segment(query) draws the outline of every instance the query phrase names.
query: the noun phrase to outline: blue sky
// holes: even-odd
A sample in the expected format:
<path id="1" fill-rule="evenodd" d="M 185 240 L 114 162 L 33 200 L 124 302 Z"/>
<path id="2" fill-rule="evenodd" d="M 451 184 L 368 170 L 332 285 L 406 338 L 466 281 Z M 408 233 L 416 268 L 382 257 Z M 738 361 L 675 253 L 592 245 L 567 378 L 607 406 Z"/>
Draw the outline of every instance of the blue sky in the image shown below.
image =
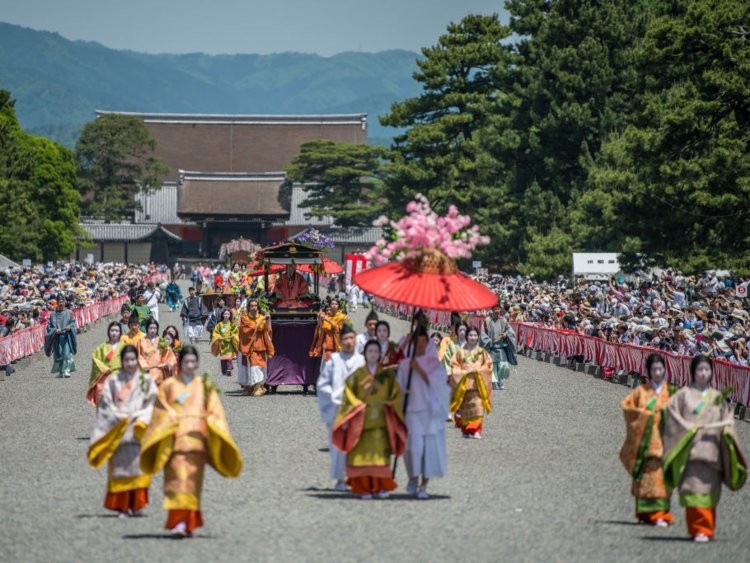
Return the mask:
<path id="1" fill-rule="evenodd" d="M 449 22 L 459 20 L 468 13 L 500 13 L 503 23 L 508 23 L 502 0 L 159 0 L 0 0 L 0 20 L 37 29 L 57 32 L 67 38 L 94 41 L 113 48 L 155 53 L 269 53 L 291 51 L 314 53 L 327 56 L 344 51 L 379 51 L 389 49 L 406 49 L 416 51 L 421 47 L 433 44 Z"/>

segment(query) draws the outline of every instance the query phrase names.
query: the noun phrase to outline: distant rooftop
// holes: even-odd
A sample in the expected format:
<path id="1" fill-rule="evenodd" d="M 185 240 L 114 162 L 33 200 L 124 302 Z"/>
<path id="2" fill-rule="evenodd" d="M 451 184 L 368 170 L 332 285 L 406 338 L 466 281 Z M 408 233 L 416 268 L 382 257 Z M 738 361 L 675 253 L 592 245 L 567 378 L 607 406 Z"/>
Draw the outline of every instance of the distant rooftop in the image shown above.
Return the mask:
<path id="1" fill-rule="evenodd" d="M 360 124 L 366 128 L 367 113 L 343 114 L 215 114 L 169 113 L 134 112 L 105 110 L 96 110 L 96 115 L 111 114 L 129 115 L 141 118 L 147 123 L 200 123 L 223 124 L 277 124 L 341 125 Z"/>

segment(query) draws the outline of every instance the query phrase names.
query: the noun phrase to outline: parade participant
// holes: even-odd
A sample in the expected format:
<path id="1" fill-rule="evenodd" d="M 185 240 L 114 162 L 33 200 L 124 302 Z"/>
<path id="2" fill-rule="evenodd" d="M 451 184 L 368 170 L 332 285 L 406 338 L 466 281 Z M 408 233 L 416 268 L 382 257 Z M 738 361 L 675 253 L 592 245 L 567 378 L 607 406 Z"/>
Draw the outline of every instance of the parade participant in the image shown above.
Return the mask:
<path id="1" fill-rule="evenodd" d="M 165 295 L 166 293 L 166 303 L 169 308 L 170 312 L 176 311 L 179 305 L 183 298 L 179 287 L 176 283 L 174 279 L 172 279 L 166 288 Z"/>
<path id="2" fill-rule="evenodd" d="M 166 339 L 169 342 L 170 346 L 175 354 L 178 354 L 180 349 L 181 349 L 182 345 L 179 339 L 179 332 L 177 328 L 173 325 L 169 325 L 162 331 L 162 337 Z"/>
<path id="3" fill-rule="evenodd" d="M 225 300 L 223 296 L 219 296 L 215 303 L 213 309 L 209 315 L 206 324 L 206 329 L 210 336 L 212 336 L 215 328 L 221 319 L 223 313 L 226 308 L 226 304 Z"/>
<path id="4" fill-rule="evenodd" d="M 74 357 L 77 352 L 77 325 L 71 311 L 66 308 L 66 301 L 64 295 L 60 294 L 56 299 L 57 307 L 55 311 L 50 314 L 45 332 L 44 350 L 47 357 L 53 356 L 53 362 L 51 373 L 57 373 L 57 378 L 69 378 L 76 369 Z"/>
<path id="5" fill-rule="evenodd" d="M 141 325 L 137 314 L 131 312 L 128 322 L 128 331 L 122 335 L 120 341 L 121 345 L 128 345 L 137 346 L 139 340 L 145 335 L 140 329 Z"/>
<path id="6" fill-rule="evenodd" d="M 709 386 L 713 377 L 713 361 L 705 355 L 696 355 L 690 363 L 691 385 L 680 389 L 670 399 L 667 407 L 664 434 L 664 476 L 667 487 L 679 489 L 681 505 L 686 507 L 686 518 L 689 535 L 698 543 L 708 542 L 715 534 L 716 510 L 720 497 L 722 481 L 733 491 L 739 490 L 745 483 L 747 472 L 747 463 L 740 449 L 735 430 L 733 411 L 725 396 Z"/>
<path id="7" fill-rule="evenodd" d="M 195 346 L 185 345 L 181 351 L 178 362 L 179 370 L 177 375 L 165 381 L 159 389 L 151 423 L 142 439 L 140 466 L 144 473 L 152 475 L 164 468 L 164 508 L 169 511 L 165 527 L 176 537 L 191 536 L 194 530 L 202 525 L 201 504 L 201 493 L 206 462 L 224 477 L 238 477 L 242 468 L 242 460 L 239 450 L 231 436 L 216 387 L 210 382 L 208 374 L 197 375 L 199 357 Z"/>
<path id="8" fill-rule="evenodd" d="M 663 448 L 660 430 L 661 419 L 669 399 L 668 386 L 665 381 L 666 369 L 665 358 L 655 353 L 648 356 L 646 366 L 648 381 L 638 386 L 623 400 L 621 405 L 625 419 L 627 435 L 619 457 L 633 479 L 631 492 L 635 498 L 637 520 L 660 527 L 666 527 L 674 522 L 670 509 L 671 490 L 666 489 L 662 468 Z"/>
<path id="9" fill-rule="evenodd" d="M 377 322 L 376 327 L 376 335 L 381 351 L 381 368 L 386 369 L 391 368 L 396 369 L 405 356 L 403 350 L 394 342 L 390 340 L 390 326 L 388 322 L 382 320 Z"/>
<path id="10" fill-rule="evenodd" d="M 151 311 L 149 307 L 145 304 L 145 298 L 143 294 L 138 294 L 136 297 L 136 304 L 132 308 L 131 316 L 135 315 L 140 320 L 141 326 L 141 330 L 144 334 L 147 330 L 147 328 L 145 324 L 148 319 L 151 318 Z"/>
<path id="11" fill-rule="evenodd" d="M 460 321 L 458 317 L 452 328 L 451 334 L 444 337 L 441 341 L 438 356 L 446 370 L 446 373 L 450 374 L 452 370 L 452 360 L 458 350 L 466 346 L 466 334 L 469 326 Z"/>
<path id="12" fill-rule="evenodd" d="M 267 375 L 267 365 L 269 360 L 273 358 L 275 351 L 272 341 L 272 329 L 270 315 L 259 315 L 259 304 L 257 300 L 252 298 L 247 301 L 247 306 L 240 319 L 238 333 L 240 358 L 238 364 L 238 379 L 245 395 L 262 396 L 266 393 L 264 385 Z"/>
<path id="13" fill-rule="evenodd" d="M 373 340 L 366 343 L 364 353 L 365 365 L 354 371 L 346 380 L 341 403 L 334 423 L 332 439 L 334 447 L 347 454 L 346 468 L 347 482 L 353 493 L 369 500 L 374 494 L 386 499 L 397 486 L 393 478 L 390 465 L 392 455 L 400 456 L 405 449 L 406 432 L 402 410 L 402 392 L 393 370 L 380 368 L 380 344 Z"/>
<path id="14" fill-rule="evenodd" d="M 413 359 L 406 358 L 400 362 L 397 374 L 398 382 L 408 398 L 406 410 L 407 443 L 404 458 L 409 480 L 406 491 L 420 499 L 429 499 L 426 489 L 429 479 L 446 476 L 445 421 L 449 413 L 450 388 L 448 384 L 445 370 L 437 355 L 435 344 L 428 336 L 424 327 L 419 327 L 415 332 L 415 349 Z"/>
<path id="15" fill-rule="evenodd" d="M 143 295 L 144 302 L 149 310 L 149 316 L 157 321 L 159 320 L 159 311 L 158 307 L 161 297 L 161 293 L 159 289 L 153 281 L 149 281 Z"/>
<path id="16" fill-rule="evenodd" d="M 148 492 L 150 477 L 141 472 L 139 462 L 140 450 L 140 440 L 150 421 L 156 396 L 156 387 L 150 377 L 139 369 L 136 349 L 128 344 L 119 352 L 121 369 L 112 372 L 105 380 L 97 407 L 96 421 L 88 449 L 88 463 L 96 470 L 109 461 L 107 493 L 104 502 L 104 508 L 118 512 L 120 517 L 141 516 L 148 502 Z"/>
<path id="17" fill-rule="evenodd" d="M 355 370 L 363 366 L 365 362 L 363 356 L 356 352 L 355 332 L 350 324 L 345 324 L 341 332 L 341 352 L 333 352 L 330 359 L 321 370 L 316 385 L 318 402 L 321 419 L 328 429 L 329 439 L 329 451 L 331 460 L 330 477 L 336 480 L 335 491 L 346 491 L 345 476 L 346 456 L 332 445 L 332 430 L 341 402 L 346 379 Z"/>
<path id="18" fill-rule="evenodd" d="M 131 314 L 131 310 L 129 304 L 123 303 L 120 313 L 121 313 L 121 318 L 119 322 L 121 329 L 121 334 L 126 334 L 129 330 L 129 321 Z"/>
<path id="19" fill-rule="evenodd" d="M 120 355 L 121 347 L 120 343 L 121 335 L 121 326 L 118 321 L 114 321 L 109 324 L 107 331 L 107 341 L 97 347 L 92 354 L 92 366 L 87 393 L 87 401 L 93 406 L 97 405 L 101 396 L 103 386 L 106 379 L 110 374 L 120 369 Z"/>
<path id="20" fill-rule="evenodd" d="M 138 352 L 139 360 L 141 368 L 147 371 L 157 386 L 174 373 L 177 361 L 172 349 L 167 341 L 159 337 L 159 323 L 154 319 L 147 319 L 147 333 L 138 342 L 136 347 Z"/>
<path id="21" fill-rule="evenodd" d="M 481 346 L 488 351 L 493 361 L 492 388 L 498 390 L 505 390 L 505 381 L 510 375 L 510 366 L 517 364 L 516 353 L 516 337 L 514 331 L 503 315 L 503 310 L 501 306 L 495 306 L 490 317 L 483 322 L 480 337 Z"/>
<path id="22" fill-rule="evenodd" d="M 222 313 L 222 317 L 219 323 L 215 327 L 212 335 L 211 350 L 213 355 L 220 357 L 220 365 L 222 375 L 232 377 L 233 361 L 236 357 L 239 349 L 238 332 L 238 327 L 232 320 L 232 309 L 224 309 Z"/>
<path id="23" fill-rule="evenodd" d="M 330 358 L 332 353 L 341 350 L 340 333 L 344 325 L 351 322 L 349 318 L 340 308 L 339 302 L 335 300 L 331 300 L 325 309 L 318 314 L 318 320 L 309 354 L 312 357 L 322 357 L 321 370 Z"/>
<path id="24" fill-rule="evenodd" d="M 492 389 L 491 384 L 492 360 L 487 351 L 479 346 L 479 333 L 476 328 L 472 327 L 467 330 L 467 340 L 466 347 L 455 354 L 452 361 L 452 370 L 450 382 L 453 389 L 449 411 L 456 414 L 456 423 L 461 429 L 465 438 L 481 439 L 484 415 L 490 413 L 492 409 Z"/>
<path id="25" fill-rule="evenodd" d="M 309 291 L 309 287 L 303 276 L 297 271 L 295 264 L 287 264 L 284 272 L 280 273 L 275 281 L 271 290 L 275 294 L 276 300 L 275 307 L 280 308 L 301 307 L 306 305 L 300 299 L 308 295 Z"/>
<path id="26" fill-rule="evenodd" d="M 434 332 L 429 336 L 435 346 L 436 352 L 442 340 L 442 335 L 438 332 Z"/>
<path id="27" fill-rule="evenodd" d="M 189 297 L 184 301 L 180 315 L 184 324 L 184 332 L 190 344 L 196 344 L 202 335 L 204 323 L 208 315 L 208 313 L 202 299 L 197 295 L 195 287 L 189 287 Z"/>
<path id="28" fill-rule="evenodd" d="M 365 321 L 365 331 L 357 336 L 356 343 L 356 351 L 359 355 L 363 353 L 366 342 L 370 340 L 377 339 L 376 330 L 379 319 L 378 314 L 372 309 L 368 314 Z"/>

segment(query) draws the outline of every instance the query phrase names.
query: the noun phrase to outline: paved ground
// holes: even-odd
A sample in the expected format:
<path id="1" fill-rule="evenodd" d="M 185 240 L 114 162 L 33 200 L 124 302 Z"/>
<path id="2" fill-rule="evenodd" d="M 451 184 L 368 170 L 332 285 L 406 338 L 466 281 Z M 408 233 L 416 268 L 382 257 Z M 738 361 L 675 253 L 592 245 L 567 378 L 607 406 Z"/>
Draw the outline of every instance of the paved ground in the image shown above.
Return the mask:
<path id="1" fill-rule="evenodd" d="M 667 531 L 634 525 L 628 477 L 616 457 L 625 431 L 618 405 L 627 388 L 522 357 L 506 391 L 495 394 L 495 411 L 487 418 L 483 441 L 463 440 L 453 428 L 448 433 L 449 477 L 431 484 L 432 500 L 415 501 L 400 493 L 385 501 L 365 501 L 333 492 L 327 476 L 324 429 L 319 422 L 314 397 L 303 397 L 295 387 L 261 399 L 234 395 L 237 382 L 218 376 L 231 429 L 244 455 L 246 467 L 239 480 L 226 480 L 209 470 L 203 498 L 206 525 L 193 540 L 177 542 L 164 536 L 161 479 L 154 480 L 148 517 L 121 521 L 101 508 L 107 472 L 89 469 L 85 457 L 94 412 L 84 400 L 91 349 L 104 339 L 105 321 L 79 337 L 79 371 L 69 380 L 52 379 L 47 359 L 39 358 L 0 384 L 0 561 L 94 561 L 123 560 L 240 561 L 390 560 L 401 561 L 517 561 L 686 560 L 746 561 L 750 548 L 750 486 L 735 494 L 725 492 L 718 511 L 718 541 L 703 547 L 687 541 L 683 511 L 676 509 L 677 525 Z M 750 453 L 750 424 L 741 422 L 738 429 L 745 452 Z M 207 343 L 202 343 L 203 367 L 218 368 L 218 360 L 209 355 Z M 162 321 L 176 322 L 176 315 L 162 313 Z M 355 314 L 356 325 L 362 326 L 364 314 Z M 404 324 L 394 320 L 397 333 Z"/>

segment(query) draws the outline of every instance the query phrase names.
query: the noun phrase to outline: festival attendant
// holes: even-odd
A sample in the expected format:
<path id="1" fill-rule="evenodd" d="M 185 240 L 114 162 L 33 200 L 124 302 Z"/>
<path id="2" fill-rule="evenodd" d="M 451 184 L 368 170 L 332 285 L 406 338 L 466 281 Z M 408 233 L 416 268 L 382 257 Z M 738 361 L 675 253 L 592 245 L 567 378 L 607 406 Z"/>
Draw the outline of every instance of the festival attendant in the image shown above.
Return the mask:
<path id="1" fill-rule="evenodd" d="M 225 308 L 222 313 L 222 317 L 214 329 L 212 336 L 211 348 L 212 354 L 220 358 L 221 373 L 225 376 L 231 377 L 233 368 L 233 362 L 237 355 L 239 348 L 239 334 L 237 325 L 232 320 L 233 313 L 231 309 Z"/>
<path id="2" fill-rule="evenodd" d="M 450 407 L 450 412 L 455 413 L 456 423 L 461 429 L 465 438 L 481 439 L 482 433 L 484 416 L 492 411 L 492 397 L 491 376 L 493 367 L 491 358 L 487 351 L 479 346 L 479 331 L 471 326 L 467 331 L 467 338 L 466 347 L 458 351 L 453 357 L 450 383 L 453 388 Z"/>
<path id="3" fill-rule="evenodd" d="M 107 340 L 96 348 L 92 354 L 92 366 L 87 393 L 87 400 L 92 406 L 96 406 L 99 402 L 105 380 L 112 373 L 120 370 L 121 332 L 121 324 L 117 321 L 112 321 L 107 328 Z"/>
<path id="4" fill-rule="evenodd" d="M 137 346 L 139 361 L 142 369 L 147 370 L 154 382 L 158 386 L 175 372 L 177 362 L 173 351 L 168 342 L 164 339 L 159 337 L 159 323 L 154 319 L 148 319 L 146 324 L 147 328 L 147 333 L 138 341 Z"/>
<path id="5" fill-rule="evenodd" d="M 275 354 L 275 350 L 272 340 L 272 329 L 270 315 L 260 315 L 258 300 L 250 298 L 247 302 L 246 310 L 240 318 L 238 332 L 239 359 L 238 364 L 238 380 L 243 389 L 244 395 L 262 396 L 267 392 L 264 385 L 267 378 L 267 370 L 268 362 Z"/>

